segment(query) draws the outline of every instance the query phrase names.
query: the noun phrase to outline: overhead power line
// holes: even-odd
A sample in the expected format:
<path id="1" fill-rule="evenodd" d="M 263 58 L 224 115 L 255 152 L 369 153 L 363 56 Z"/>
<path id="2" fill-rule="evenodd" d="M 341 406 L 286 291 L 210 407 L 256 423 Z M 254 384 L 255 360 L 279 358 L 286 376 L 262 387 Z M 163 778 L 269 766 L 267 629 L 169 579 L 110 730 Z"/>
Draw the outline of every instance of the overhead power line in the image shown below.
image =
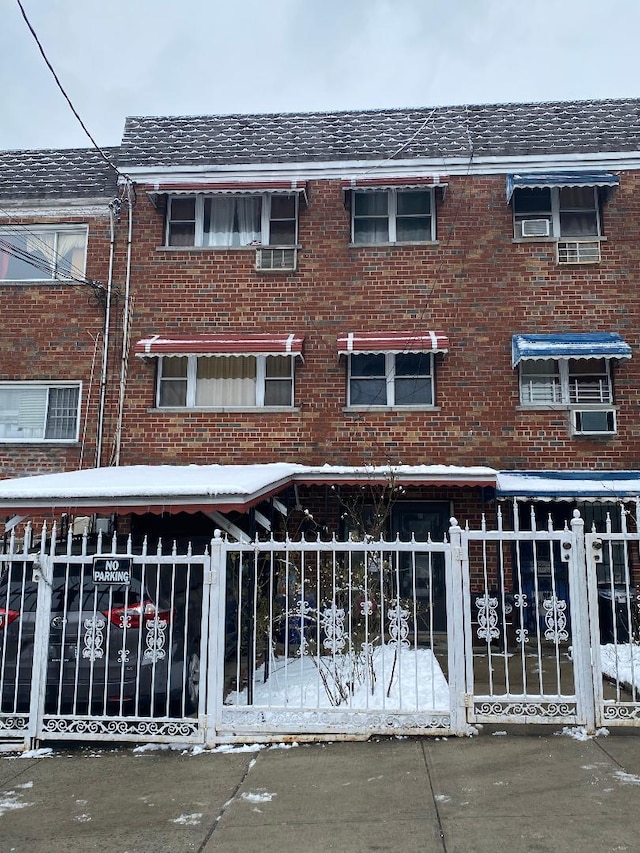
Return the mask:
<path id="1" fill-rule="evenodd" d="M 29 19 L 23 6 L 21 0 L 16 0 L 18 6 L 24 20 L 36 43 L 39 50 L 59 89 L 84 132 L 91 142 L 93 146 L 103 159 L 116 173 L 122 177 L 127 178 L 109 158 L 97 143 L 92 135 L 86 126 L 65 90 L 58 76 L 46 54 L 37 34 Z"/>

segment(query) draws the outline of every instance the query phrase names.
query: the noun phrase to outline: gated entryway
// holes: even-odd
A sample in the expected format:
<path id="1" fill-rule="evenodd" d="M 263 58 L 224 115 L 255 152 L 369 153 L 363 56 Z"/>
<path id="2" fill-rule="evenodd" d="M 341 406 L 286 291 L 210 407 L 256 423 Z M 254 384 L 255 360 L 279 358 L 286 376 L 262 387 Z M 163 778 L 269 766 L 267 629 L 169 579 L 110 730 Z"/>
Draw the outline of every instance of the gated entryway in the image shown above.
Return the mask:
<path id="1" fill-rule="evenodd" d="M 43 529 L 36 544 L 29 529 L 20 544 L 12 537 L 0 559 L 0 737 L 27 744 L 50 739 L 89 739 L 212 743 L 222 740 L 264 740 L 290 737 L 367 737 L 374 733 L 466 733 L 474 723 L 539 722 L 587 725 L 640 724 L 640 602 L 634 582 L 640 536 L 627 530 L 624 512 L 621 532 L 586 533 L 577 510 L 570 527 L 536 529 L 534 516 L 528 529 L 504 529 L 500 513 L 494 529 L 461 529 L 454 520 L 444 541 L 269 541 L 241 544 L 217 535 L 202 555 L 124 542 L 67 538 L 63 544 Z"/>

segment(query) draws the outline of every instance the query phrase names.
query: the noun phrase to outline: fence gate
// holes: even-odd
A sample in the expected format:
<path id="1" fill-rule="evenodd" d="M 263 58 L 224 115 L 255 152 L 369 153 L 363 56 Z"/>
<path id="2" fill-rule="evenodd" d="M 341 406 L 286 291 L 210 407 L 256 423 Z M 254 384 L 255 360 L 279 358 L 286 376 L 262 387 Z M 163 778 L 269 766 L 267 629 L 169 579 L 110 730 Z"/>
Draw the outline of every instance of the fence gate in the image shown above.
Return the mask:
<path id="1" fill-rule="evenodd" d="M 461 625 L 460 584 L 447 543 L 267 541 L 243 545 L 217 538 L 212 546 L 214 561 L 222 567 L 221 582 L 216 588 L 218 615 L 213 621 L 225 628 L 216 662 L 212 656 L 210 719 L 215 722 L 209 738 L 240 739 L 320 733 L 367 737 L 375 732 L 394 733 L 456 732 L 463 723 L 459 697 L 464 674 L 462 660 L 450 641 L 455 620 Z M 447 625 L 434 625 L 434 596 L 446 595 Z"/>
<path id="2" fill-rule="evenodd" d="M 208 642 L 208 583 L 210 576 L 210 555 L 162 554 L 161 544 L 155 553 L 132 554 L 130 539 L 124 551 L 118 552 L 116 539 L 103 543 L 99 536 L 96 553 L 88 555 L 86 534 L 79 542 L 69 536 L 62 549 L 56 541 L 55 526 L 48 541 L 44 527 L 39 553 L 32 553 L 30 529 L 19 553 L 12 538 L 8 553 L 0 556 L 0 606 L 2 657 L 0 676 L 0 725 L 5 736 L 19 736 L 29 741 L 51 739 L 161 740 L 204 741 L 205 727 L 199 723 L 207 696 L 199 688 L 200 661 L 205 659 Z"/>
<path id="3" fill-rule="evenodd" d="M 600 726 L 611 724 L 637 726 L 640 722 L 640 591 L 632 582 L 634 561 L 637 567 L 640 534 L 628 532 L 626 528 L 627 513 L 622 511 L 622 531 L 614 534 L 611 530 L 611 520 L 607 518 L 607 530 L 603 533 L 588 533 L 585 538 L 591 621 L 591 645 L 593 652 L 593 682 L 596 710 L 596 724 Z"/>
<path id="4" fill-rule="evenodd" d="M 503 530 L 499 513 L 497 530 L 459 531 L 463 555 L 467 699 L 469 722 L 536 722 L 593 725 L 593 701 L 590 692 L 589 632 L 584 566 L 583 523 L 579 517 L 574 518 L 571 530 L 536 529 L 535 517 L 532 510 L 530 530 Z"/>

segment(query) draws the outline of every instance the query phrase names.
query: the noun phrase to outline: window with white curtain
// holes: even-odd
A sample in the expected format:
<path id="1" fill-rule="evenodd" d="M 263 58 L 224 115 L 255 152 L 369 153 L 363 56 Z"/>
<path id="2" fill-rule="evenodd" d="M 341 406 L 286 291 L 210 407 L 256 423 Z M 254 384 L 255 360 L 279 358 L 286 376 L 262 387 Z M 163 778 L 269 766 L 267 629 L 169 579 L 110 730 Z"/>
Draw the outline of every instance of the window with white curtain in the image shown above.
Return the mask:
<path id="1" fill-rule="evenodd" d="M 546 188 L 518 188 L 513 191 L 514 237 L 518 239 L 525 237 L 535 239 L 534 233 L 539 237 L 571 238 L 575 239 L 597 237 L 601 235 L 598 187 L 548 187 Z M 528 223 L 537 222 L 535 229 L 532 225 L 525 225 L 523 230 L 523 222 Z M 545 220 L 547 224 L 547 228 L 541 228 Z"/>
<path id="2" fill-rule="evenodd" d="M 77 441 L 79 425 L 80 383 L 62 383 L 53 385 L 10 382 L 12 383 L 0 383 L 0 442 Z"/>
<path id="3" fill-rule="evenodd" d="M 158 360 L 157 406 L 161 408 L 236 408 L 293 407 L 294 371 L 294 357 L 285 355 L 257 355 L 204 356 L 164 356 Z"/>
<path id="4" fill-rule="evenodd" d="M 167 219 L 166 242 L 167 246 L 222 247 L 240 247 L 256 244 L 279 246 L 295 246 L 297 242 L 298 194 L 284 194 L 256 193 L 252 194 L 221 194 L 169 197 L 167 204 Z"/>
<path id="5" fill-rule="evenodd" d="M 0 228 L 0 281 L 35 281 L 84 279 L 85 275 L 87 236 L 87 227 L 39 227 L 34 225 L 22 226 L 17 225 L 10 228 Z"/>

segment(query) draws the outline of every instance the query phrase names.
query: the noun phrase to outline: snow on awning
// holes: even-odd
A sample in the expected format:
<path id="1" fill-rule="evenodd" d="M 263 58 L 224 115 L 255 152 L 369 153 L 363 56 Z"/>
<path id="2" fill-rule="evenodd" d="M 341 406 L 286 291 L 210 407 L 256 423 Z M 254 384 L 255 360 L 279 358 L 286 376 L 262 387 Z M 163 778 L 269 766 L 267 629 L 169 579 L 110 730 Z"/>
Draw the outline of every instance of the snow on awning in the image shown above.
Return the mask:
<path id="1" fill-rule="evenodd" d="M 607 471 L 574 470 L 570 471 L 500 471 L 497 475 L 497 483 L 496 498 L 512 497 L 521 500 L 531 500 L 614 501 L 634 498 L 640 494 L 640 471 Z"/>
<path id="2" fill-rule="evenodd" d="M 612 173 L 596 171 L 578 171 L 573 172 L 529 173 L 507 174 L 506 179 L 506 188 L 507 202 L 510 202 L 515 189 L 535 189 L 555 187 L 614 187 L 619 185 L 620 177 Z"/>
<path id="3" fill-rule="evenodd" d="M 540 359 L 567 359 L 571 358 L 584 359 L 619 358 L 630 358 L 632 354 L 631 346 L 617 333 L 571 333 L 567 334 L 546 334 L 514 335 L 512 339 L 512 366 L 515 367 L 521 360 Z"/>
<path id="4" fill-rule="evenodd" d="M 438 331 L 427 331 L 422 333 L 411 332 L 398 332 L 344 333 L 338 336 L 337 345 L 339 355 L 355 353 L 382 353 L 447 352 L 449 347 L 449 340 L 445 333 Z"/>
<path id="5" fill-rule="evenodd" d="M 432 175 L 428 176 L 402 177 L 371 177 L 367 176 L 345 179 L 342 183 L 342 188 L 345 193 L 352 190 L 365 191 L 371 191 L 389 189 L 428 189 L 432 187 L 440 187 L 444 190 L 448 185 L 448 175 Z"/>
<path id="6" fill-rule="evenodd" d="M 193 336 L 186 338 L 177 338 L 154 335 L 140 340 L 135 344 L 134 353 L 141 358 L 148 358 L 162 356 L 183 356 L 188 355 L 211 356 L 239 356 L 248 354 L 301 356 L 304 339 L 303 335 L 290 333 L 288 334 L 232 335 L 223 334 L 215 335 Z"/>
<path id="7" fill-rule="evenodd" d="M 369 482 L 388 482 L 392 477 L 395 483 L 440 486 L 471 486 L 495 488 L 496 470 L 484 467 L 433 466 L 309 466 L 292 463 L 265 463 L 249 465 L 143 465 L 110 467 L 0 480 L 0 514 L 27 515 L 42 511 L 116 513 L 229 512 L 233 510 L 243 512 L 252 506 L 277 494 L 294 483 L 315 484 L 347 484 Z"/>

